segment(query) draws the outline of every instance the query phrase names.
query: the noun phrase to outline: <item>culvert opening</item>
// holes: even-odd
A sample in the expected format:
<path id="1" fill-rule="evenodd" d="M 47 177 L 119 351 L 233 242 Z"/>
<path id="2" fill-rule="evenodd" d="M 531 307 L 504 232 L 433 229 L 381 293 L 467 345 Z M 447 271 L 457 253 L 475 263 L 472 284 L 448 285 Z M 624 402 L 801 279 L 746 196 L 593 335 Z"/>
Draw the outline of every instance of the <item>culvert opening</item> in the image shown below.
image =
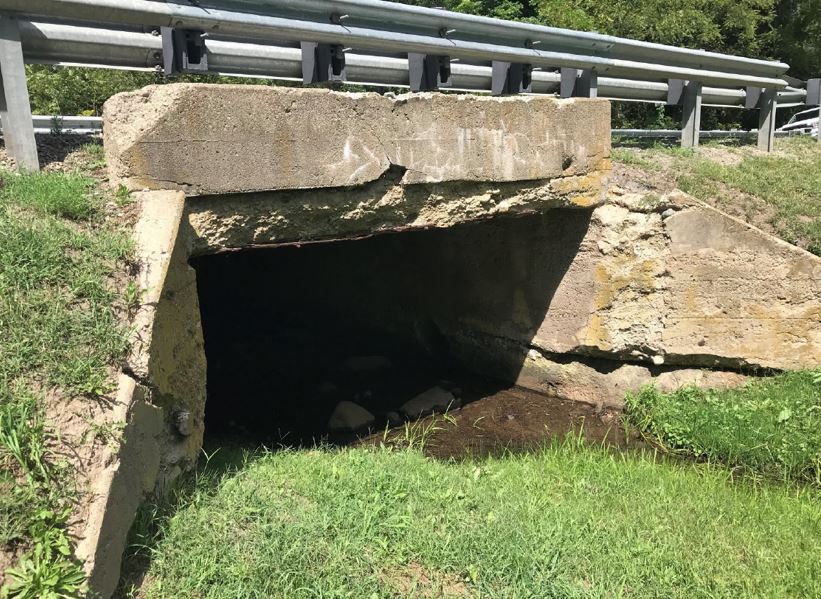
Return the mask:
<path id="1" fill-rule="evenodd" d="M 551 226 L 543 215 L 491 220 L 443 229 L 386 233 L 373 237 L 265 247 L 196 257 L 190 262 L 196 271 L 207 362 L 206 443 L 218 443 L 227 437 L 253 442 L 302 446 L 324 441 L 340 444 L 431 413 L 452 410 L 511 387 L 524 358 L 491 341 L 495 335 L 509 327 L 511 336 L 529 340 L 541 322 L 551 298 L 585 232 L 590 214 L 563 210 L 561 226 Z M 471 359 L 477 352 L 487 354 L 477 361 Z"/>

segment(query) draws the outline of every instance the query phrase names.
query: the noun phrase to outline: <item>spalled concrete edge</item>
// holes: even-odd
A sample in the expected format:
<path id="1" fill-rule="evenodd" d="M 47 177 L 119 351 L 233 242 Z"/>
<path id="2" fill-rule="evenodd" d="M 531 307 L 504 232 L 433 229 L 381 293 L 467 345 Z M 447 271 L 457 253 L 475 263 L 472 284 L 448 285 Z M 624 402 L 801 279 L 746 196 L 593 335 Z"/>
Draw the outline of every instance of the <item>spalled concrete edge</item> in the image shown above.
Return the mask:
<path id="1" fill-rule="evenodd" d="M 133 189 L 180 189 L 193 196 L 276 190 L 354 186 L 376 181 L 394 167 L 404 168 L 402 184 L 460 181 L 504 182 L 548 179 L 609 170 L 610 149 L 610 109 L 608 101 L 595 99 L 559 99 L 542 96 L 494 97 L 425 93 L 393 98 L 372 93 L 339 93 L 332 90 L 191 84 L 171 84 L 118 94 L 105 103 L 104 132 L 111 182 Z"/>
<path id="2" fill-rule="evenodd" d="M 474 182 L 454 182 L 431 184 L 399 184 L 403 170 L 397 169 L 393 177 L 386 177 L 369 184 L 356 187 L 330 188 L 318 194 L 315 190 L 290 190 L 193 198 L 186 206 L 186 218 L 192 229 L 194 255 L 235 248 L 329 238 L 356 237 L 387 231 L 440 228 L 507 215 L 535 214 L 556 208 L 587 209 L 601 205 L 606 200 L 607 172 L 597 171 L 588 175 L 577 175 L 542 181 L 492 183 Z"/>
<path id="3" fill-rule="evenodd" d="M 578 354 L 551 354 L 515 341 L 473 333 L 449 335 L 453 350 L 461 362 L 488 376 L 510 380 L 519 386 L 552 396 L 590 404 L 600 409 L 608 408 L 623 409 L 626 394 L 651 384 L 666 392 L 690 385 L 711 388 L 729 388 L 742 385 L 749 380 L 749 376 L 732 370 L 713 370 L 675 366 L 656 366 L 645 363 L 616 362 L 611 360 L 591 358 Z"/>
<path id="4" fill-rule="evenodd" d="M 153 405 L 151 389 L 148 385 L 148 363 L 153 335 L 153 322 L 178 236 L 184 202 L 182 192 L 161 192 L 138 194 L 137 199 L 141 208 L 141 215 L 134 232 L 136 262 L 140 268 L 137 280 L 142 302 L 133 320 L 133 334 L 127 372 L 119 375 L 117 393 L 109 418 L 111 422 L 125 422 L 119 447 L 107 450 L 102 459 L 106 465 L 94 481 L 88 513 L 81 539 L 76 548 L 76 556 L 84 563 L 92 596 L 107 597 L 113 593 L 119 581 L 121 563 L 127 540 L 127 535 L 137 510 L 146 496 L 155 489 L 162 461 L 165 416 L 161 408 Z"/>

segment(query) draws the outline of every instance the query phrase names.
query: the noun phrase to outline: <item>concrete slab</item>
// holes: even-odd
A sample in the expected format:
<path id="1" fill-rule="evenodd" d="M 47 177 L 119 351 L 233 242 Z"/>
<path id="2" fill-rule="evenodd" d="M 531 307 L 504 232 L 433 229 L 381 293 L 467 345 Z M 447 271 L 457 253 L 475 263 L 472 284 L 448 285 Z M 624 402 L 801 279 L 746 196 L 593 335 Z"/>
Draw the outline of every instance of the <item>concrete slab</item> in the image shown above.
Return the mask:
<path id="1" fill-rule="evenodd" d="M 610 142 L 610 110 L 608 101 L 593 99 L 557 99 L 543 96 L 493 97 L 469 95 L 415 94 L 393 98 L 371 93 L 341 93 L 328 90 L 232 85 L 172 84 L 115 95 L 104 106 L 105 147 L 113 185 L 123 184 L 132 189 L 182 189 L 189 195 L 225 194 L 252 191 L 357 186 L 380 179 L 393 165 L 403 170 L 402 184 L 456 181 L 504 182 L 549 179 L 609 170 Z"/>

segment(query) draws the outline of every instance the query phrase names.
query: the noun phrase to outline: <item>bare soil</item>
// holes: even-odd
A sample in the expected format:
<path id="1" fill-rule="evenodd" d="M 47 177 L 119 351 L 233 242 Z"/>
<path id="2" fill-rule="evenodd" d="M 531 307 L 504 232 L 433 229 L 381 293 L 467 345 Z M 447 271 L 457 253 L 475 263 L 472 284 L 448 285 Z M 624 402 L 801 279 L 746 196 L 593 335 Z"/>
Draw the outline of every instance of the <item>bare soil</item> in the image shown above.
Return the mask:
<path id="1" fill-rule="evenodd" d="M 550 396 L 517 386 L 499 390 L 486 387 L 484 393 L 479 386 L 468 390 L 464 406 L 445 415 L 434 414 L 410 424 L 418 434 L 425 430 L 429 431 L 423 451 L 431 457 L 442 459 L 459 459 L 500 455 L 509 452 L 519 452 L 537 449 L 554 440 L 563 440 L 567 435 L 582 436 L 587 442 L 620 448 L 640 443 L 635 434 L 627 431 L 623 424 L 620 411 L 609 409 L 599 410 L 593 405 Z M 392 430 L 387 436 L 389 442 L 401 442 L 405 429 L 403 425 Z M 367 436 L 360 442 L 377 444 L 385 440 L 385 433 Z"/>

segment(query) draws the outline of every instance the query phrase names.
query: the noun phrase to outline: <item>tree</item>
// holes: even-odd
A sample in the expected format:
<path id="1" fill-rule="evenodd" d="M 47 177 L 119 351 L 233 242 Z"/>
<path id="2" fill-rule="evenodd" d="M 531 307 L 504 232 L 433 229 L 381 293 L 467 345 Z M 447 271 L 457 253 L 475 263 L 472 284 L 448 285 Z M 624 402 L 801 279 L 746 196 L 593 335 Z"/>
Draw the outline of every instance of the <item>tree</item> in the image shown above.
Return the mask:
<path id="1" fill-rule="evenodd" d="M 775 36 L 773 36 L 771 53 L 790 64 L 790 75 L 802 79 L 821 77 L 821 0 L 779 0 L 774 21 Z"/>

